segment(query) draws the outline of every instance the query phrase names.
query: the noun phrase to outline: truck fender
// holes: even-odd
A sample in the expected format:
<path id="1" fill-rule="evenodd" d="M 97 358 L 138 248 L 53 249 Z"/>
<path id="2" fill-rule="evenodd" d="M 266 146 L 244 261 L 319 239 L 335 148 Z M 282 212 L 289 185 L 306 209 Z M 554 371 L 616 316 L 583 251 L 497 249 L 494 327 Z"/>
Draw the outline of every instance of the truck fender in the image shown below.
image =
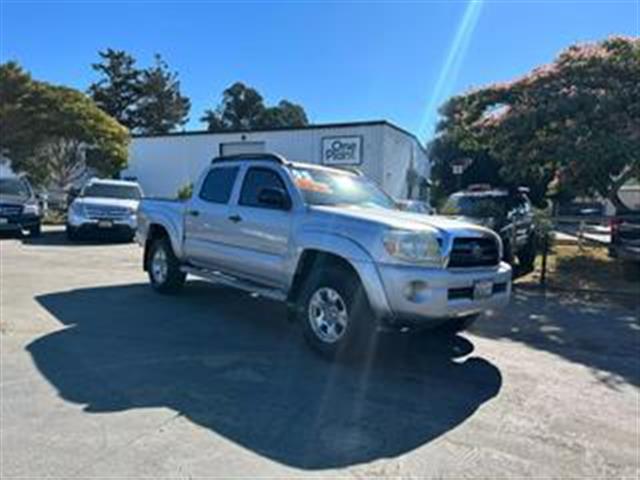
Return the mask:
<path id="1" fill-rule="evenodd" d="M 356 242 L 351 239 L 336 233 L 331 233 L 311 231 L 306 231 L 297 236 L 297 244 L 291 270 L 294 274 L 304 251 L 315 250 L 340 257 L 351 265 L 358 275 L 365 291 L 373 312 L 378 316 L 384 315 L 390 312 L 390 308 L 381 278 L 375 263 L 367 251 Z"/>
<path id="2" fill-rule="evenodd" d="M 147 242 L 150 240 L 150 234 L 153 227 L 159 227 L 165 230 L 169 239 L 174 253 L 179 260 L 183 258 L 182 240 L 183 236 L 183 229 L 181 225 L 176 225 L 176 223 L 170 219 L 164 216 L 154 216 L 148 225 L 146 234 Z"/>

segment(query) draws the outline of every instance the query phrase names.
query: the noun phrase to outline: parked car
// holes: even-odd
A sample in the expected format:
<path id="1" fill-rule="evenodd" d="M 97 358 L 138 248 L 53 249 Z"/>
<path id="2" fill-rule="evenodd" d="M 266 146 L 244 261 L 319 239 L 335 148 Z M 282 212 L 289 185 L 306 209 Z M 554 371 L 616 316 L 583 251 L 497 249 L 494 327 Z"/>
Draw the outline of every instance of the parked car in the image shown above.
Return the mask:
<path id="1" fill-rule="evenodd" d="M 38 197 L 35 194 L 27 178 L 23 177 L 2 177 L 0 180 L 0 231 L 16 231 L 21 232 L 24 230 L 28 230 L 31 236 L 39 236 L 41 233 L 41 228 L 42 210 L 40 206 Z"/>
<path id="2" fill-rule="evenodd" d="M 144 266 L 153 288 L 159 293 L 174 293 L 183 286 L 187 274 L 238 288 L 288 303 L 291 318 L 300 321 L 305 337 L 311 346 L 328 357 L 334 357 L 340 352 L 363 352 L 374 331 L 382 328 L 439 327 L 453 332 L 467 328 L 482 312 L 506 306 L 511 292 L 511 267 L 501 261 L 502 243 L 498 235 L 488 229 L 468 223 L 400 211 L 393 200 L 374 183 L 361 174 L 315 165 L 290 162 L 276 154 L 258 154 L 215 158 L 194 187 L 194 195 L 187 201 L 143 199 L 139 208 L 138 240 L 144 248 Z"/>
<path id="3" fill-rule="evenodd" d="M 640 209 L 632 209 L 626 208 L 622 210 L 617 210 L 616 214 L 612 219 L 610 224 L 611 228 L 611 241 L 609 249 L 610 256 L 618 258 L 625 263 L 627 273 L 634 274 L 640 272 Z"/>
<path id="4" fill-rule="evenodd" d="M 134 237 L 137 225 L 137 212 L 142 193 L 140 186 L 135 182 L 116 180 L 94 179 L 88 181 L 68 208 L 66 230 L 69 239 L 74 240 L 84 237 L 93 236 L 116 236 L 131 241 Z"/>
<path id="5" fill-rule="evenodd" d="M 514 265 L 517 258 L 519 269 L 526 271 L 532 270 L 537 252 L 535 225 L 531 203 L 527 195 L 527 190 L 522 188 L 511 191 L 491 188 L 486 186 L 472 186 L 469 190 L 458 192 L 451 195 L 442 209 L 442 214 L 490 228 L 500 235 L 503 245 L 503 260 Z"/>

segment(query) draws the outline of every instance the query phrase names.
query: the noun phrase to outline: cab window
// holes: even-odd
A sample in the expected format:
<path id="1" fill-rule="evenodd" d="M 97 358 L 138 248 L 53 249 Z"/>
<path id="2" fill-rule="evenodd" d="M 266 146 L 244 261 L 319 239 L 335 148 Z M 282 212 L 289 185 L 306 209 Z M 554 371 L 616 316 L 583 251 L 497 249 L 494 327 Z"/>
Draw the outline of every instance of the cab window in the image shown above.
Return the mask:
<path id="1" fill-rule="evenodd" d="M 228 203 L 239 171 L 239 167 L 218 167 L 210 170 L 203 183 L 199 196 L 203 200 L 213 203 L 224 204 Z"/>
<path id="2" fill-rule="evenodd" d="M 279 174 L 273 170 L 268 168 L 252 167 L 247 172 L 244 179 L 239 201 L 239 205 L 246 206 L 264 208 L 272 208 L 260 202 L 258 197 L 261 191 L 265 188 L 279 189 L 286 193 L 286 187 Z"/>

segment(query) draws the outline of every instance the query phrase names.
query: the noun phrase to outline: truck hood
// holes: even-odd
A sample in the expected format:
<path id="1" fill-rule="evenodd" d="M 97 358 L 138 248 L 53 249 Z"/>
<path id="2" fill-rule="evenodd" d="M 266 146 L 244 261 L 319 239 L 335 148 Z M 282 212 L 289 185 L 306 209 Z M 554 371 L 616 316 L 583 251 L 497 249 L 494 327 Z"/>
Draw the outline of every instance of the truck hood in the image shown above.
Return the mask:
<path id="1" fill-rule="evenodd" d="M 406 230 L 425 231 L 423 230 L 437 231 L 443 233 L 467 232 L 472 231 L 480 233 L 492 233 L 490 230 L 475 224 L 443 216 L 408 212 L 373 208 L 365 208 L 354 206 L 311 206 L 312 211 L 320 212 L 346 218 L 358 220 L 377 224 L 384 227 Z"/>
<path id="2" fill-rule="evenodd" d="M 79 197 L 74 200 L 73 204 L 74 203 L 81 206 L 112 207 L 123 207 L 135 210 L 137 210 L 139 204 L 139 200 L 131 199 L 102 198 L 98 197 Z"/>

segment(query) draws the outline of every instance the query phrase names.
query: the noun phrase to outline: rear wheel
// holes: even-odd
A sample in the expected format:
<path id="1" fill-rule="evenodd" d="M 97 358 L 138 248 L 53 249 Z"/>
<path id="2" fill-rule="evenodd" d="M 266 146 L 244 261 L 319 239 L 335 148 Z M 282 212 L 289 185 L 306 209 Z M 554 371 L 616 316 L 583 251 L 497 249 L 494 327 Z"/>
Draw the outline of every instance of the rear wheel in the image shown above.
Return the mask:
<path id="1" fill-rule="evenodd" d="M 533 271 L 537 252 L 536 242 L 533 236 L 529 238 L 527 243 L 518 254 L 519 265 L 523 271 L 528 272 Z"/>
<path id="2" fill-rule="evenodd" d="M 183 286 L 186 278 L 186 274 L 180 270 L 180 264 L 173 251 L 168 238 L 160 238 L 153 241 L 150 247 L 147 268 L 152 288 L 160 293 L 167 294 L 178 292 Z"/>
<path id="3" fill-rule="evenodd" d="M 296 315 L 302 326 L 305 339 L 313 349 L 329 359 L 342 358 L 352 358 L 360 356 L 373 346 L 375 331 L 375 325 L 363 287 L 355 274 L 344 268 L 336 267 L 313 269 L 305 281 L 296 304 Z"/>

